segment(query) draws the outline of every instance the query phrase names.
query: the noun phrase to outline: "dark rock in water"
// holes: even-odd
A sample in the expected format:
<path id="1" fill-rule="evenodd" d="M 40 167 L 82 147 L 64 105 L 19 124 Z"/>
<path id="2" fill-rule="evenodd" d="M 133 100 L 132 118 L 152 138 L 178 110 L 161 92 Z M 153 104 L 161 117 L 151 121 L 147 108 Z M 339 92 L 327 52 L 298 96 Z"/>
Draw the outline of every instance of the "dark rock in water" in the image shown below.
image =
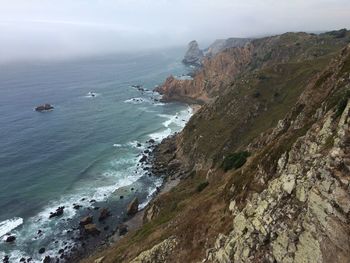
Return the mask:
<path id="1" fill-rule="evenodd" d="M 46 249 L 43 247 L 39 249 L 38 253 L 41 254 L 45 253 Z"/>
<path id="2" fill-rule="evenodd" d="M 54 109 L 54 107 L 52 105 L 48 104 L 43 104 L 45 105 L 40 105 L 35 108 L 35 111 L 41 112 L 44 111 L 48 111 Z"/>
<path id="3" fill-rule="evenodd" d="M 90 203 L 95 203 L 96 201 L 97 200 L 94 199 L 90 200 Z"/>
<path id="4" fill-rule="evenodd" d="M 5 255 L 3 259 L 3 263 L 9 263 L 9 256 Z"/>
<path id="5" fill-rule="evenodd" d="M 119 224 L 121 225 L 117 225 L 119 226 L 117 227 L 119 235 L 121 236 L 125 235 L 128 231 L 127 225 L 125 224 Z"/>
<path id="6" fill-rule="evenodd" d="M 92 209 L 97 210 L 101 208 L 97 206 Z"/>
<path id="7" fill-rule="evenodd" d="M 146 162 L 147 160 L 147 156 L 145 155 L 143 155 L 139 162 Z"/>
<path id="8" fill-rule="evenodd" d="M 147 149 L 143 152 L 146 154 L 150 153 L 150 150 Z"/>
<path id="9" fill-rule="evenodd" d="M 134 191 L 134 188 L 131 188 L 131 191 Z"/>
<path id="10" fill-rule="evenodd" d="M 57 207 L 56 212 L 51 212 L 49 217 L 50 219 L 54 217 L 57 217 L 62 215 L 64 211 L 64 206 L 58 208 Z"/>
<path id="11" fill-rule="evenodd" d="M 105 219 L 111 215 L 111 214 L 108 210 L 107 208 L 102 208 L 101 212 L 100 213 L 99 219 L 97 220 L 101 221 L 105 220 Z"/>
<path id="12" fill-rule="evenodd" d="M 26 260 L 26 259 L 22 257 L 20 260 L 20 262 L 25 262 Z"/>
<path id="13" fill-rule="evenodd" d="M 5 240 L 5 242 L 11 243 L 15 241 L 16 239 L 16 237 L 12 235 L 8 236 Z"/>
<path id="14" fill-rule="evenodd" d="M 121 199 L 123 199 L 125 197 L 121 195 L 120 198 Z"/>
<path id="15" fill-rule="evenodd" d="M 43 261 L 43 263 L 50 263 L 51 261 L 51 257 L 50 256 L 46 256 Z"/>
<path id="16" fill-rule="evenodd" d="M 130 215 L 135 215 L 138 211 L 139 202 L 137 197 L 135 197 L 129 204 L 127 208 L 127 215 L 132 216 Z"/>
<path id="17" fill-rule="evenodd" d="M 105 226 L 104 229 L 106 232 L 109 228 L 109 226 Z"/>
<path id="18" fill-rule="evenodd" d="M 78 210 L 83 206 L 78 204 L 77 204 L 73 204 L 73 208 L 77 210 Z"/>
<path id="19" fill-rule="evenodd" d="M 84 226 L 84 231 L 85 229 L 86 234 L 91 235 L 96 235 L 100 234 L 100 230 L 97 228 L 95 224 L 88 224 Z"/>
<path id="20" fill-rule="evenodd" d="M 64 249 L 61 249 L 57 252 L 60 254 L 64 253 Z"/>
<path id="21" fill-rule="evenodd" d="M 91 224 L 93 221 L 93 217 L 91 216 L 87 216 L 81 219 L 79 224 L 82 226 L 89 224 Z"/>
<path id="22" fill-rule="evenodd" d="M 151 143 L 153 143 L 151 144 L 155 143 L 155 140 L 154 139 L 151 139 L 146 142 Z"/>
<path id="23" fill-rule="evenodd" d="M 141 143 L 137 143 L 137 147 L 141 147 L 142 146 Z"/>

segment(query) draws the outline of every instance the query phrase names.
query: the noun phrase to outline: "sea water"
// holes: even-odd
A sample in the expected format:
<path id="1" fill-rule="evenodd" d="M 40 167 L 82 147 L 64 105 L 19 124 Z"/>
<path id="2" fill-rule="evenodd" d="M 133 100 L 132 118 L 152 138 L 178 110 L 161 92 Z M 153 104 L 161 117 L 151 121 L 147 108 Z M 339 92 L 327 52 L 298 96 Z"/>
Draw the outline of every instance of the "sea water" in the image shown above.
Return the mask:
<path id="1" fill-rule="evenodd" d="M 21 257 L 30 257 L 35 261 L 41 261 L 44 255 L 54 256 L 61 247 L 68 246 L 73 238 L 69 237 L 70 228 L 78 223 L 86 208 L 92 209 L 95 202 L 107 206 L 111 199 L 113 218 L 121 218 L 122 213 L 118 208 L 119 196 L 114 196 L 117 189 L 134 187 L 137 193 L 125 192 L 125 203 L 135 196 L 140 198 L 142 208 L 150 199 L 152 194 L 161 183 L 161 179 L 147 176 L 148 171 L 138 166 L 142 151 L 148 147 L 147 140 L 152 139 L 158 142 L 167 136 L 182 129 L 191 115 L 191 109 L 186 105 L 175 103 L 161 103 L 159 94 L 152 92 L 154 86 L 162 83 L 169 74 L 181 75 L 189 71 L 181 63 L 183 49 L 174 49 L 61 61 L 33 61 L 0 65 L 0 239 L 4 239 L 10 234 L 16 236 L 16 241 L 12 243 L 0 242 L 0 259 L 6 255 L 10 256 L 10 261 L 18 262 Z M 55 110 L 47 112 L 34 112 L 35 106 L 50 102 Z M 65 206 L 64 214 L 60 218 L 49 219 L 49 215 L 59 206 Z M 82 210 L 73 209 L 73 204 L 83 205 Z M 41 255 L 37 250 L 45 246 L 46 252 Z M 142 85 L 143 91 L 131 85 Z"/>

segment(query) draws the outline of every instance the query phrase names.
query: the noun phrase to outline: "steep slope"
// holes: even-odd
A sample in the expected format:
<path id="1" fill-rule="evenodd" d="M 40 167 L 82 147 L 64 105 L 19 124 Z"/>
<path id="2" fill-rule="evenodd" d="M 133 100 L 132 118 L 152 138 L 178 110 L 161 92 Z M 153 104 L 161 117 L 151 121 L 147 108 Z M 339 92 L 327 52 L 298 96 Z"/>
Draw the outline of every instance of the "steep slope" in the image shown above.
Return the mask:
<path id="1" fill-rule="evenodd" d="M 92 262 L 97 258 L 103 257 L 103 262 L 330 262 L 346 262 L 350 255 L 349 241 L 350 233 L 350 193 L 350 47 L 346 45 L 348 33 L 341 38 L 332 34 L 317 36 L 305 34 L 286 34 L 279 37 L 261 39 L 259 46 L 253 53 L 253 58 L 242 65 L 241 70 L 227 86 L 222 86 L 218 97 L 203 106 L 191 119 L 184 131 L 174 138 L 166 140 L 156 151 L 156 167 L 161 167 L 161 173 L 168 172 L 168 182 L 181 182 L 169 191 L 161 193 L 145 210 L 145 224 L 138 230 L 130 233 L 115 245 L 92 256 L 85 262 Z"/>

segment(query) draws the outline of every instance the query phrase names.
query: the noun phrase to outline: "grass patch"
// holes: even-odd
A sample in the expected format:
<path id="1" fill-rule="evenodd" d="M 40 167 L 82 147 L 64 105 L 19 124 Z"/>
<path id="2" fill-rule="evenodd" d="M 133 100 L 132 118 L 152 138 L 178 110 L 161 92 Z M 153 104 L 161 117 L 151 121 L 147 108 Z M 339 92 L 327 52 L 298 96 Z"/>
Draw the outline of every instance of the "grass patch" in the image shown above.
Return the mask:
<path id="1" fill-rule="evenodd" d="M 241 167 L 245 164 L 248 157 L 251 154 L 245 151 L 244 152 L 240 152 L 229 154 L 231 155 L 226 156 L 222 164 L 222 168 L 223 168 L 225 172 L 232 169 L 237 169 Z"/>

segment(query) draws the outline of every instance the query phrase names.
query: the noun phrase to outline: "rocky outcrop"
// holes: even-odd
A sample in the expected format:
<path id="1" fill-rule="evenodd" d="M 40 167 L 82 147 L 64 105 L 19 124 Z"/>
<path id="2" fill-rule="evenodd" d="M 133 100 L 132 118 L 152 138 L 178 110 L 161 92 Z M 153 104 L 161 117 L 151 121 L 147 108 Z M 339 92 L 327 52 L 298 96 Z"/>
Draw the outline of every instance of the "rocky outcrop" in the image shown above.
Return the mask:
<path id="1" fill-rule="evenodd" d="M 50 104 L 46 104 L 38 106 L 35 108 L 35 111 L 41 112 L 53 110 L 55 108 Z"/>
<path id="2" fill-rule="evenodd" d="M 188 48 L 185 55 L 183 60 L 182 61 L 184 64 L 189 65 L 196 66 L 200 66 L 201 64 L 201 62 L 204 56 L 203 53 L 203 51 L 199 49 L 199 45 L 198 45 L 197 41 L 193 40 L 188 44 Z"/>
<path id="3" fill-rule="evenodd" d="M 136 214 L 138 212 L 139 202 L 137 197 L 135 197 L 129 204 L 127 208 L 127 215 L 131 216 Z"/>
<path id="4" fill-rule="evenodd" d="M 177 241 L 175 237 L 171 237 L 154 246 L 150 249 L 146 251 L 144 251 L 137 257 L 131 261 L 129 262 L 132 263 L 145 263 L 143 262 L 161 263 L 172 262 L 172 258 L 173 259 L 171 255 L 173 251 L 177 244 Z"/>

